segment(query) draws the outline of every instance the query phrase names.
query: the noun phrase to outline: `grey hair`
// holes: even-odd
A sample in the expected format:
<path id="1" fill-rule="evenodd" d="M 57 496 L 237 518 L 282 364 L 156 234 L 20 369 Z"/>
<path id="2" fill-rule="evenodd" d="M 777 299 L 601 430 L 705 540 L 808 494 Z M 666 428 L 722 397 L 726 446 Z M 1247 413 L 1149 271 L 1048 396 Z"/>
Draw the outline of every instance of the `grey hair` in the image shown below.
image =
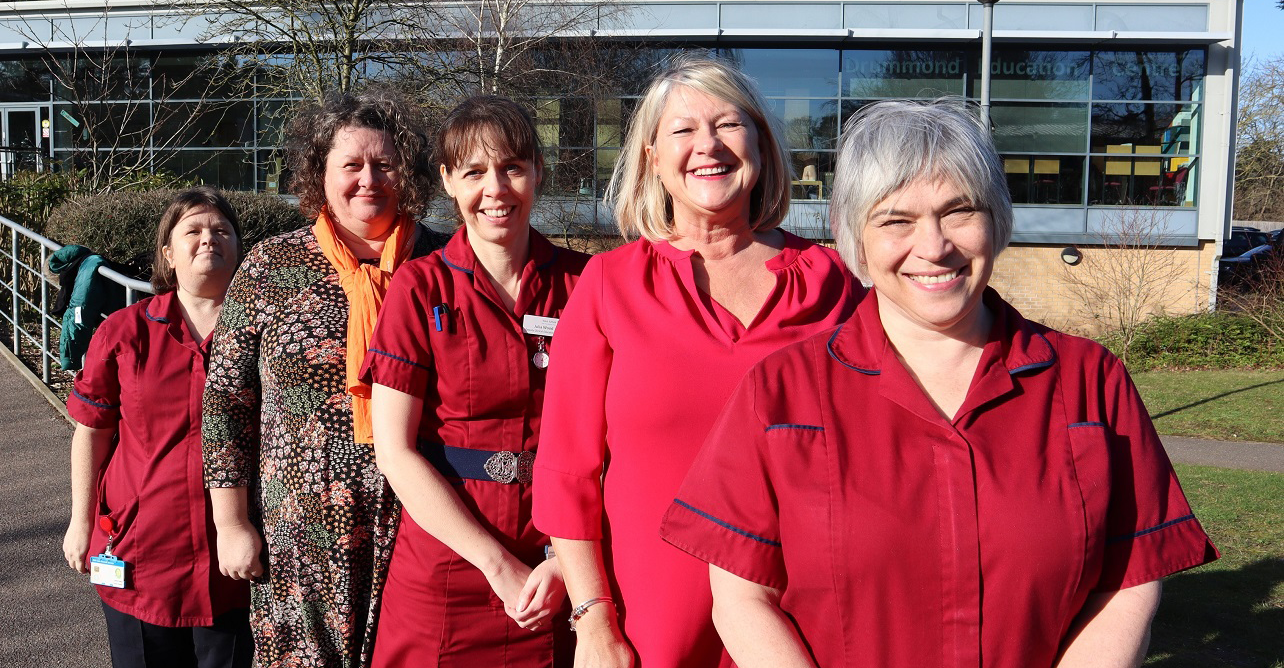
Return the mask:
<path id="1" fill-rule="evenodd" d="M 959 98 L 944 98 L 933 101 L 887 100 L 864 106 L 845 123 L 838 153 L 830 211 L 831 228 L 838 251 L 851 270 L 864 277 L 860 260 L 863 229 L 875 205 L 917 179 L 944 180 L 956 186 L 974 207 L 989 213 L 994 254 L 999 255 L 1011 239 L 1013 224 L 1012 205 L 1002 161 L 995 148 L 990 133 L 973 110 Z"/>
<path id="2" fill-rule="evenodd" d="M 791 194 L 792 165 L 781 124 L 769 111 L 765 99 L 754 82 L 731 64 L 704 56 L 680 56 L 651 82 L 635 113 L 604 198 L 614 205 L 614 214 L 622 235 L 627 239 L 635 234 L 652 241 L 666 240 L 673 235 L 672 204 L 671 198 L 652 170 L 646 148 L 654 144 L 662 114 L 670 94 L 675 87 L 684 86 L 734 105 L 753 120 L 759 139 L 761 172 L 750 196 L 750 226 L 755 232 L 776 228 L 787 215 Z"/>

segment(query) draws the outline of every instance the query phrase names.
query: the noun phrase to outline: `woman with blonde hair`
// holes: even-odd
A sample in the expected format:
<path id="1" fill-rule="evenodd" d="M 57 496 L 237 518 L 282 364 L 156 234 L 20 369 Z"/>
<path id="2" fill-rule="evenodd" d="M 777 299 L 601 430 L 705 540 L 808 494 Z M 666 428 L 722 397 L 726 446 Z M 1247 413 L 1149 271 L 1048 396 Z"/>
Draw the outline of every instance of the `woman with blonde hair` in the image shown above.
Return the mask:
<path id="1" fill-rule="evenodd" d="M 780 131 L 755 85 L 732 66 L 717 60 L 686 57 L 655 78 L 638 108 L 608 192 L 623 235 L 641 239 L 591 259 L 558 329 L 560 356 L 550 373 L 540 456 L 535 465 L 535 522 L 552 539 L 568 588 L 577 636 L 576 666 L 711 666 L 726 660 L 710 619 L 712 603 L 705 564 L 664 544 L 658 537 L 659 522 L 722 404 L 745 371 L 769 352 L 838 323 L 852 311 L 863 292 L 834 252 L 778 229 L 791 199 L 789 160 Z"/>

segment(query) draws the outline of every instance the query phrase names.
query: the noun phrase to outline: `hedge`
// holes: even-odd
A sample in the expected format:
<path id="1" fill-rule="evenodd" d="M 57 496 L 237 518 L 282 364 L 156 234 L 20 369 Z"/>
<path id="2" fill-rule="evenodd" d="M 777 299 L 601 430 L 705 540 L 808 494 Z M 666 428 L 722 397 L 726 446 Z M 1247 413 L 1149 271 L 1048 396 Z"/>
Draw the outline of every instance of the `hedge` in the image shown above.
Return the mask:
<path id="1" fill-rule="evenodd" d="M 1284 343 L 1273 338 L 1267 330 L 1251 318 L 1243 314 L 1219 311 L 1181 316 L 1158 316 L 1146 322 L 1139 331 L 1128 356 L 1130 370 L 1136 372 L 1159 368 L 1284 368 Z M 1114 349 L 1108 338 L 1102 342 Z"/>
<path id="2" fill-rule="evenodd" d="M 45 229 L 45 235 L 61 243 L 73 243 L 85 246 L 113 261 L 129 266 L 142 278 L 149 274 L 154 248 L 154 237 L 156 226 L 165 208 L 178 190 L 162 189 L 137 192 L 114 192 L 96 195 L 73 196 L 52 211 Z M 246 250 L 262 239 L 310 224 L 295 205 L 275 195 L 233 191 L 226 191 L 225 195 L 240 217 Z"/>

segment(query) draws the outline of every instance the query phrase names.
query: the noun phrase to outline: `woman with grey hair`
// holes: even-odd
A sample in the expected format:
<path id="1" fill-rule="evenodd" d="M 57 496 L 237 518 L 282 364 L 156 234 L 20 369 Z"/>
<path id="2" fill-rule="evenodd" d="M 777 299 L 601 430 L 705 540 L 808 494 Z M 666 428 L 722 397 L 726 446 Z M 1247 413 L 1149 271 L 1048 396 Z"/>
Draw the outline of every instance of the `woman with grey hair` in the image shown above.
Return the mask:
<path id="1" fill-rule="evenodd" d="M 868 106 L 847 122 L 842 139 L 831 219 L 843 260 L 875 286 L 870 296 L 842 326 L 781 350 L 753 368 L 732 397 L 664 519 L 664 539 L 710 564 L 716 626 L 738 666 L 960 666 L 1019 667 L 1141 664 L 1160 593 L 1159 577 L 1216 559 L 1217 552 L 1192 514 L 1141 401 L 1122 364 L 1099 345 L 1026 320 L 987 285 L 997 256 L 1010 240 L 1013 218 L 1001 160 L 974 114 L 957 101 L 918 102 L 889 101 Z"/>
<path id="2" fill-rule="evenodd" d="M 535 463 L 535 525 L 552 537 L 574 610 L 577 666 L 713 666 L 726 659 L 710 618 L 712 604 L 706 565 L 664 544 L 657 535 L 660 520 L 722 404 L 745 371 L 766 354 L 845 319 L 863 292 L 834 252 L 777 229 L 789 206 L 788 152 L 756 86 L 735 68 L 716 60 L 686 58 L 655 79 L 638 108 L 608 192 L 623 234 L 643 238 L 591 259 L 557 329 L 559 357 L 550 367 L 539 455 Z"/>
<path id="3" fill-rule="evenodd" d="M 317 220 L 314 225 L 265 240 L 250 252 L 231 284 L 214 337 L 204 400 L 203 444 L 205 484 L 209 488 L 221 573 L 237 580 L 252 580 L 252 616 L 258 665 L 354 668 L 369 665 L 380 594 L 387 571 L 400 509 L 374 459 L 369 402 L 370 386 L 361 382 L 358 372 L 392 273 L 408 260 L 429 253 L 436 245 L 416 220 L 429 203 L 434 184 L 430 138 L 416 109 L 389 93 L 334 96 L 321 105 L 305 105 L 287 127 L 288 158 L 301 208 Z"/>

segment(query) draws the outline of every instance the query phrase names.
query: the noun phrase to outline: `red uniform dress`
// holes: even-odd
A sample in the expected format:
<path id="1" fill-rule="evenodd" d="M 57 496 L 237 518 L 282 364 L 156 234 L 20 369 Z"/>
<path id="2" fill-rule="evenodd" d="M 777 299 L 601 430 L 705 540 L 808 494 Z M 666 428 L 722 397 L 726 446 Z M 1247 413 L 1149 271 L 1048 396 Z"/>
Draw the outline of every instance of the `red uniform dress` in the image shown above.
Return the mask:
<path id="1" fill-rule="evenodd" d="M 463 228 L 459 230 L 443 250 L 404 264 L 393 277 L 362 372 L 363 378 L 424 399 L 424 411 L 419 427 L 420 440 L 462 448 L 515 452 L 535 452 L 539 443 L 546 371 L 532 364 L 542 337 L 522 333 L 523 314 L 559 318 L 588 256 L 554 246 L 532 230 L 529 260 L 523 270 L 515 312 L 507 310 L 492 284 L 482 273 Z M 507 615 L 481 572 L 424 530 L 403 510 L 382 603 L 373 664 L 378 667 L 465 666 L 551 666 L 554 625 L 545 624 L 536 632 L 521 629 Z M 463 501 L 510 552 L 532 567 L 543 561 L 548 538 L 531 523 L 532 486 L 447 477 Z M 570 361 L 559 328 L 554 338 L 541 341 L 553 367 Z"/>
<path id="2" fill-rule="evenodd" d="M 113 520 L 117 532 L 111 553 L 127 563 L 127 588 L 96 587 L 106 605 L 151 624 L 169 627 L 211 626 L 222 613 L 249 606 L 248 584 L 221 576 L 213 549 L 214 530 L 202 473 L 201 423 L 202 395 L 206 377 L 207 343 L 194 340 L 184 322 L 175 293 L 171 292 L 138 302 L 109 316 L 94 334 L 83 367 L 76 378 L 66 407 L 77 423 L 94 428 L 118 430 L 118 440 L 98 484 L 99 512 Z M 107 534 L 97 525 L 90 541 L 90 555 L 100 554 L 107 544 Z"/>
<path id="3" fill-rule="evenodd" d="M 626 636 L 639 653 L 643 667 L 716 666 L 724 655 L 710 617 L 712 603 L 706 565 L 664 544 L 658 536 L 659 523 L 724 402 L 748 368 L 772 351 L 843 321 L 864 292 L 833 251 L 786 233 L 785 249 L 765 264 L 776 277 L 776 287 L 748 328 L 696 287 L 690 251 L 681 251 L 666 243 L 641 240 L 593 258 L 558 330 L 561 358 L 551 371 L 542 452 L 535 464 L 536 524 L 548 535 L 571 539 L 604 539 L 607 562 Z"/>
<path id="4" fill-rule="evenodd" d="M 1139 585 L 1217 558 L 1216 550 L 1194 518 L 1138 394 L 1121 363 L 1097 344 L 1028 322 L 989 289 L 984 300 L 996 321 L 961 409 L 952 421 L 941 417 L 895 355 L 880 325 L 875 292 L 843 326 L 782 350 L 755 367 L 731 399 L 665 518 L 661 533 L 672 544 L 743 578 L 784 591 L 781 602 L 821 668 L 851 666 L 1032 668 L 1052 665 L 1062 638 L 1089 595 Z"/>

